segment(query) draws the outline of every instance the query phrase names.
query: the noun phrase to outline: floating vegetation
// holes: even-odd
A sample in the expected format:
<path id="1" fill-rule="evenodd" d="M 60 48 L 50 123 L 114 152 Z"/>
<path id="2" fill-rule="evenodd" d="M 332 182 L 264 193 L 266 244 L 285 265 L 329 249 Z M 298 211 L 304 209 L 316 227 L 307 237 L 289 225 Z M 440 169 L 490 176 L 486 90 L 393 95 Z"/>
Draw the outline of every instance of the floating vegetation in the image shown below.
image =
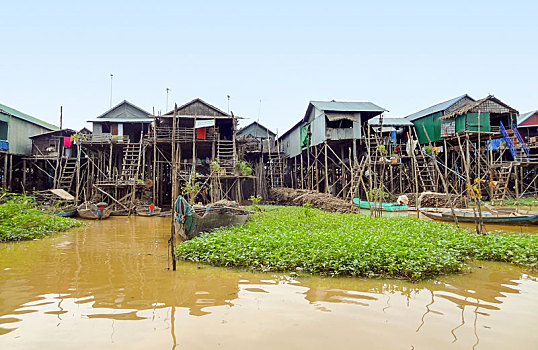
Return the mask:
<path id="1" fill-rule="evenodd" d="M 37 208 L 33 197 L 8 193 L 3 193 L 0 203 L 0 242 L 26 240 L 44 237 L 60 231 L 65 231 L 73 227 L 80 226 L 81 222 L 73 219 L 54 216 Z"/>
<path id="2" fill-rule="evenodd" d="M 538 239 L 535 235 L 523 234 L 503 234 L 495 233 L 485 236 L 479 236 L 447 224 L 407 217 L 390 217 L 372 218 L 355 214 L 327 213 L 317 209 L 294 207 L 273 207 L 254 215 L 251 221 L 242 226 L 222 228 L 183 243 L 175 249 L 179 259 L 222 266 L 242 267 L 265 271 L 302 271 L 315 274 L 405 278 L 416 280 L 443 274 L 462 271 L 466 261 L 473 259 L 504 261 L 537 268 Z"/>

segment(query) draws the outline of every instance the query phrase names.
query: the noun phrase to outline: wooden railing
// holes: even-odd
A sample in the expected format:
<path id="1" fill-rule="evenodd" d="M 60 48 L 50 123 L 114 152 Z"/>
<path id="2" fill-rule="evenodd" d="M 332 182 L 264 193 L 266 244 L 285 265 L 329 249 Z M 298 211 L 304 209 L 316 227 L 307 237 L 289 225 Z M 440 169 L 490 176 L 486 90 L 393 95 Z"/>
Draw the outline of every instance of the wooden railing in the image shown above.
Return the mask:
<path id="1" fill-rule="evenodd" d="M 110 143 L 108 142 L 117 143 L 128 143 L 129 141 L 129 136 L 127 135 L 112 135 L 109 133 L 104 133 L 102 134 L 82 134 L 82 142 L 87 143 Z"/>
<path id="2" fill-rule="evenodd" d="M 187 128 L 181 127 L 176 129 L 176 133 L 175 137 L 178 142 L 192 141 L 193 135 L 199 140 L 197 137 L 196 132 L 193 128 Z M 170 142 L 172 139 L 173 130 L 172 127 L 158 127 L 155 129 L 156 137 L 158 142 Z M 205 140 L 212 141 L 217 139 L 217 135 L 214 130 L 210 128 L 206 128 Z M 150 140 L 153 140 L 153 133 L 150 133 L 145 137 Z"/>

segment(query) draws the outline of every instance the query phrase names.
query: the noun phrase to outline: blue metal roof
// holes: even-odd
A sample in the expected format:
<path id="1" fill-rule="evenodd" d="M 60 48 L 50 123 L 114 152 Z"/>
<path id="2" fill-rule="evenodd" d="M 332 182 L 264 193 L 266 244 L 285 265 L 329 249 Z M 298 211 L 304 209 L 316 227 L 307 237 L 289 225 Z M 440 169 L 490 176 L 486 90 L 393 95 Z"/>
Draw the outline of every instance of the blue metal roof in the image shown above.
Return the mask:
<path id="1" fill-rule="evenodd" d="M 518 126 L 530 117 L 535 114 L 538 113 L 538 110 L 536 110 L 534 111 L 528 112 L 518 116 L 517 121 Z"/>
<path id="2" fill-rule="evenodd" d="M 404 117 L 410 121 L 414 121 L 421 118 L 437 112 L 444 111 L 462 99 L 467 97 L 474 101 L 469 95 L 465 94 L 458 97 L 449 100 L 432 106 L 417 112 Z"/>
<path id="3" fill-rule="evenodd" d="M 334 101 L 310 101 L 310 103 L 318 109 L 324 111 L 354 112 L 383 112 L 387 111 L 387 110 L 370 102 L 342 102 L 332 100 Z"/>

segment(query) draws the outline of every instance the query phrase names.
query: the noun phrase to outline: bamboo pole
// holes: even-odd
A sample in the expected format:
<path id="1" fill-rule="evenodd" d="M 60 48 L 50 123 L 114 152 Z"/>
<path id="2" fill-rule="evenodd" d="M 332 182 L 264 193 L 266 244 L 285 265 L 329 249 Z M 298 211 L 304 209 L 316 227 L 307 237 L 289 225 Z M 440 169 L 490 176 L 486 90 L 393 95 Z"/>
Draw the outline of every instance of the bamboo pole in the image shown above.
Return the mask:
<path id="1" fill-rule="evenodd" d="M 325 149 L 323 153 L 325 154 L 325 193 L 329 193 L 329 170 L 327 164 L 327 141 L 325 141 Z"/>

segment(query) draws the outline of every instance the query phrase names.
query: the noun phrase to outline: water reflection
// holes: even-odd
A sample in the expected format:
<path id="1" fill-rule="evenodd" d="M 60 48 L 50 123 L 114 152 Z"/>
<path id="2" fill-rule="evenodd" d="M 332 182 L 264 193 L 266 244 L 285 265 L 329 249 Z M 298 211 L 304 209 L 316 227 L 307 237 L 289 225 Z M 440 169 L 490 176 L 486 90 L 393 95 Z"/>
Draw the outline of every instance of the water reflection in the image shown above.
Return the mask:
<path id="1" fill-rule="evenodd" d="M 252 273 L 180 262 L 177 272 L 167 270 L 167 237 L 169 233 L 169 219 L 149 218 L 113 218 L 101 222 L 96 222 L 70 233 L 43 240 L 0 245 L 0 345 L 20 346 L 21 339 L 31 344 L 41 344 L 44 335 L 51 334 L 49 346 L 57 348 L 69 348 L 73 346 L 71 334 L 77 333 L 77 342 L 87 341 L 98 346 L 120 345 L 126 347 L 142 348 L 150 343 L 170 346 L 181 345 L 187 348 L 223 346 L 222 339 L 226 340 L 226 347 L 238 348 L 245 337 L 264 341 L 264 347 L 271 348 L 282 345 L 277 340 L 299 337 L 298 347 L 346 347 L 348 339 L 377 342 L 371 348 L 405 344 L 415 347 L 431 347 L 433 340 L 438 349 L 455 342 L 467 348 L 509 343 L 517 335 L 521 349 L 537 336 L 524 330 L 534 321 L 538 297 L 536 278 L 511 265 L 478 262 L 472 273 L 439 277 L 434 280 L 417 283 L 393 280 L 347 278 L 291 277 L 285 274 Z M 325 342 L 314 341 L 320 329 L 330 329 Z M 394 339 L 379 339 L 379 332 L 390 332 Z M 507 341 L 491 342 L 501 332 Z M 518 329 L 514 334 L 506 333 L 505 329 Z M 505 315 L 513 318 L 507 323 Z"/>

